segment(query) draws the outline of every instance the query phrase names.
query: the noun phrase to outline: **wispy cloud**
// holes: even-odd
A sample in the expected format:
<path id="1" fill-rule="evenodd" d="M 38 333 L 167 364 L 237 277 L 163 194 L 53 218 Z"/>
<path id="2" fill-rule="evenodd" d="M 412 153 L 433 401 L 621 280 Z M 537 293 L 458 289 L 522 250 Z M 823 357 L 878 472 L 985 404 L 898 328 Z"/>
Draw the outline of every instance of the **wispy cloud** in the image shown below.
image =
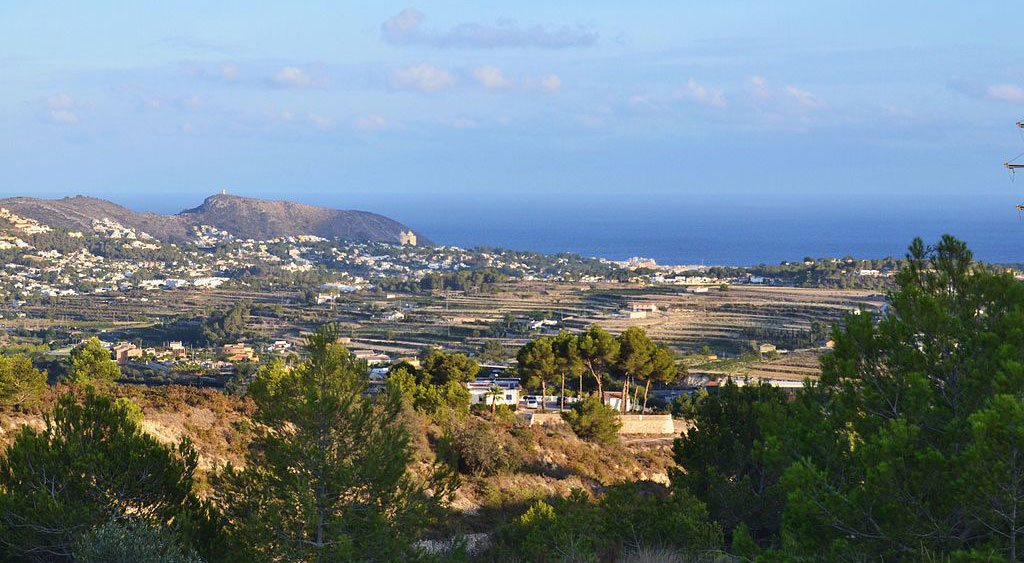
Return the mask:
<path id="1" fill-rule="evenodd" d="M 1024 88 L 1015 84 L 1009 83 L 986 84 L 978 81 L 962 79 L 955 79 L 948 84 L 949 88 L 971 98 L 1017 104 L 1024 103 Z"/>
<path id="2" fill-rule="evenodd" d="M 827 104 L 817 96 L 809 91 L 792 86 L 785 87 L 785 94 L 791 99 L 796 102 L 799 106 L 810 109 L 818 109 L 826 107 Z"/>
<path id="3" fill-rule="evenodd" d="M 69 95 L 62 93 L 50 97 L 45 101 L 46 109 L 45 116 L 52 123 L 66 125 L 75 124 L 79 122 L 79 117 L 75 111 L 76 103 Z"/>
<path id="4" fill-rule="evenodd" d="M 802 110 L 818 110 L 827 108 L 828 104 L 819 96 L 808 90 L 789 85 L 779 87 L 772 85 L 764 76 L 753 76 L 748 79 L 748 89 L 754 100 L 760 103 L 774 105 L 779 109 Z"/>
<path id="5" fill-rule="evenodd" d="M 283 110 L 271 116 L 270 121 L 282 122 L 301 125 L 306 125 L 321 130 L 325 130 L 332 129 L 335 125 L 335 120 L 329 117 L 319 114 L 311 112 L 297 112 L 289 110 Z"/>
<path id="6" fill-rule="evenodd" d="M 396 70 L 392 73 L 389 83 L 392 88 L 403 90 L 416 90 L 424 92 L 433 92 L 453 88 L 456 83 L 456 78 L 450 71 L 426 63 L 422 63 L 411 67 Z"/>
<path id="7" fill-rule="evenodd" d="M 988 87 L 985 93 L 986 98 L 992 100 L 1015 103 L 1020 103 L 1024 102 L 1024 88 L 1011 84 L 996 84 Z"/>
<path id="8" fill-rule="evenodd" d="M 724 91 L 721 89 L 708 87 L 690 78 L 685 85 L 666 96 L 637 95 L 630 98 L 629 103 L 635 107 L 647 107 L 656 108 L 681 102 L 688 102 L 711 107 L 722 108 L 728 105 Z"/>
<path id="9" fill-rule="evenodd" d="M 485 65 L 474 69 L 473 74 L 474 78 L 484 87 L 490 89 L 497 89 L 506 88 L 512 86 L 513 82 L 504 76 L 501 70 L 495 66 Z"/>
<path id="10" fill-rule="evenodd" d="M 417 44 L 445 48 L 504 48 L 531 47 L 555 49 L 573 47 L 586 47 L 595 44 L 598 38 L 598 33 L 583 28 L 565 26 L 554 28 L 539 25 L 520 27 L 512 20 L 500 20 L 494 24 L 462 23 L 445 30 L 424 30 L 421 25 L 426 18 L 423 13 L 413 8 L 407 8 L 381 24 L 381 33 L 384 40 L 392 44 L 403 45 Z"/>
<path id="11" fill-rule="evenodd" d="M 239 79 L 241 75 L 241 71 L 237 65 L 229 63 L 226 63 L 219 66 L 218 73 L 219 77 L 227 81 L 235 81 Z"/>
<path id="12" fill-rule="evenodd" d="M 723 90 L 707 87 L 690 77 L 685 88 L 678 93 L 682 99 L 689 100 L 701 105 L 716 107 L 725 107 L 727 103 Z"/>
<path id="13" fill-rule="evenodd" d="M 389 120 L 377 115 L 365 115 L 357 117 L 353 121 L 353 127 L 363 131 L 376 131 L 390 128 L 393 124 Z"/>
<path id="14" fill-rule="evenodd" d="M 328 117 L 315 113 L 309 113 L 307 116 L 310 123 L 317 129 L 326 130 L 334 127 L 334 120 Z"/>
<path id="15" fill-rule="evenodd" d="M 536 78 L 528 78 L 526 81 L 526 85 L 531 88 L 536 88 L 548 92 L 554 92 L 560 89 L 562 85 L 562 81 L 560 77 L 554 74 L 549 74 Z"/>
<path id="16" fill-rule="evenodd" d="M 506 76 L 501 69 L 492 65 L 483 65 L 474 69 L 472 73 L 473 78 L 484 88 L 495 90 L 500 89 L 507 89 L 516 87 L 528 90 L 539 90 L 547 92 L 553 92 L 559 90 L 562 85 L 561 78 L 554 74 L 550 74 L 539 76 L 533 76 L 517 79 Z"/>
<path id="17" fill-rule="evenodd" d="M 328 83 L 327 79 L 319 72 L 296 66 L 286 66 L 279 70 L 270 77 L 269 82 L 274 86 L 280 88 L 295 88 L 299 89 L 308 88 L 325 88 Z"/>

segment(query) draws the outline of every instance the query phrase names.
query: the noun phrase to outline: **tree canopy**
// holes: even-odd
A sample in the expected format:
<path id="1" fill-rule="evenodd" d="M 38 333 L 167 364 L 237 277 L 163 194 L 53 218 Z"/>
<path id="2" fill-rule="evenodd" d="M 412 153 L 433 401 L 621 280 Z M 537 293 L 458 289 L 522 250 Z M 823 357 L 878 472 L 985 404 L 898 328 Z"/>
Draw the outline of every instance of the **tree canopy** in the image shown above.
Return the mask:
<path id="1" fill-rule="evenodd" d="M 34 367 L 31 358 L 22 354 L 7 356 L 0 356 L 0 404 L 7 405 L 19 405 L 23 406 L 38 403 L 40 395 L 46 390 L 46 374 Z"/>
<path id="2" fill-rule="evenodd" d="M 98 338 L 93 337 L 75 347 L 70 354 L 67 376 L 69 382 L 77 384 L 92 384 L 107 385 L 117 381 L 121 374 L 119 365 L 111 358 L 111 353 Z"/>
<path id="3" fill-rule="evenodd" d="M 345 560 L 391 561 L 408 555 L 411 542 L 437 514 L 455 486 L 450 472 L 440 465 L 425 482 L 409 472 L 413 457 L 409 434 L 401 421 L 402 397 L 395 386 L 375 397 L 366 394 L 368 379 L 367 368 L 338 343 L 337 331 L 325 326 L 310 336 L 307 345 L 308 359 L 291 371 L 278 362 L 261 370 L 248 390 L 256 407 L 257 435 L 244 471 L 229 469 L 225 474 L 222 500 L 244 543 L 266 560 L 312 561 Z"/>
<path id="4" fill-rule="evenodd" d="M 448 353 L 436 348 L 429 348 L 422 356 L 420 373 L 433 385 L 443 385 L 451 381 L 462 383 L 473 381 L 479 370 L 479 365 L 476 360 L 460 353 Z"/>
<path id="5" fill-rule="evenodd" d="M 696 427 L 678 441 L 675 455 L 683 470 L 675 479 L 707 503 L 710 515 L 733 533 L 733 544 L 745 537 L 793 560 L 916 560 L 951 556 L 955 560 L 1019 560 L 1024 554 L 1024 373 L 1024 285 L 1009 274 L 990 271 L 976 264 L 965 244 L 947 235 L 932 248 L 915 239 L 880 317 L 861 310 L 832 331 L 836 347 L 823 357 L 821 377 L 790 400 L 774 388 L 725 386 L 696 405 Z"/>
<path id="6" fill-rule="evenodd" d="M 0 460 L 0 550 L 6 560 L 49 561 L 71 561 L 75 543 L 80 535 L 110 520 L 130 516 L 154 523 L 172 522 L 198 509 L 199 503 L 194 494 L 194 475 L 198 456 L 187 439 L 175 447 L 165 445 L 141 431 L 123 404 L 88 390 L 81 402 L 72 394 L 62 395 L 40 431 L 24 425 Z"/>

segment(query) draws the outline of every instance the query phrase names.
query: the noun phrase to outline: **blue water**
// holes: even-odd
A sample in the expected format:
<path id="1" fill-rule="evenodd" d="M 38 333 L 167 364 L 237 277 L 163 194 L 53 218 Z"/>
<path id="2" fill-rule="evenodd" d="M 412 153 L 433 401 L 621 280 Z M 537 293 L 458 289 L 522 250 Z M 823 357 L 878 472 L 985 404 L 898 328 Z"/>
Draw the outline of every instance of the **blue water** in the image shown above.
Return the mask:
<path id="1" fill-rule="evenodd" d="M 614 205 L 573 205 L 563 202 L 548 205 L 516 204 L 455 206 L 446 210 L 424 208 L 396 209 L 392 215 L 441 244 L 498 246 L 551 253 L 566 251 L 618 260 L 636 256 L 652 257 L 662 264 L 748 265 L 823 256 L 870 258 L 904 255 L 913 238 L 919 236 L 927 243 L 934 243 L 946 232 L 966 241 L 978 259 L 990 262 L 1013 263 L 1024 262 L 1024 219 L 1003 201 L 980 209 L 962 205 L 934 205 L 860 202 L 834 205 L 810 202 L 806 205 L 733 204 L 717 206 L 710 202 L 699 205 L 652 201 L 639 198 L 633 202 L 620 202 Z"/>
<path id="2" fill-rule="evenodd" d="M 913 238 L 920 235 L 927 243 L 935 243 L 944 232 L 965 240 L 980 261 L 1024 264 L 1024 219 L 1013 207 L 1015 195 L 1008 190 L 992 194 L 937 194 L 930 196 L 891 194 L 818 194 L 780 198 L 766 194 L 730 195 L 619 194 L 596 197 L 582 194 L 482 194 L 478 196 L 421 193 L 403 194 L 372 192 L 338 194 L 307 192 L 276 196 L 316 205 L 378 212 L 400 221 L 437 243 L 467 247 L 494 246 L 551 253 L 570 252 L 619 260 L 635 256 L 652 257 L 662 264 L 747 265 L 826 256 L 868 258 L 901 257 Z M 131 207 L 168 212 L 197 205 L 200 201 L 163 201 L 155 207 L 151 195 Z"/>

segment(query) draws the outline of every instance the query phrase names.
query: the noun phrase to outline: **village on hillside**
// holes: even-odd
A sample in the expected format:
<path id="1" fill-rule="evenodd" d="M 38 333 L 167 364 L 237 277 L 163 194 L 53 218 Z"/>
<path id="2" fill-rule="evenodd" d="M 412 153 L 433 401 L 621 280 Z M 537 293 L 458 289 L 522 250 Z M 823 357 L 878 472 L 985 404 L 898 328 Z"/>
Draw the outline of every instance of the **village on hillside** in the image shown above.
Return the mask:
<path id="1" fill-rule="evenodd" d="M 306 334 L 319 324 L 332 323 L 346 333 L 345 344 L 382 379 L 392 365 L 416 361 L 427 350 L 436 348 L 477 358 L 486 367 L 468 388 L 477 403 L 487 400 L 529 410 L 548 404 L 534 389 L 523 389 L 515 378 L 515 351 L 531 338 L 600 325 L 616 334 L 630 327 L 641 327 L 657 341 L 671 347 L 688 369 L 688 377 L 654 389 L 655 405 L 727 378 L 767 381 L 792 388 L 817 373 L 817 355 L 828 346 L 829 326 L 851 312 L 884 308 L 884 291 L 899 267 L 899 261 L 826 258 L 747 267 L 664 266 L 644 257 L 621 261 L 486 248 L 467 249 L 449 246 L 417 246 L 414 233 L 403 233 L 402 244 L 337 240 L 305 235 L 259 240 L 239 239 L 224 230 L 204 225 L 195 227 L 189 243 L 167 243 L 106 218 L 94 219 L 92 232 L 68 231 L 0 209 L 0 324 L 3 347 L 34 350 L 40 363 L 59 371 L 60 359 L 82 341 L 97 336 L 121 367 L 125 381 L 152 384 L 174 383 L 222 388 L 243 385 L 262 363 L 299 353 Z M 503 396 L 488 394 L 492 384 L 508 390 Z"/>

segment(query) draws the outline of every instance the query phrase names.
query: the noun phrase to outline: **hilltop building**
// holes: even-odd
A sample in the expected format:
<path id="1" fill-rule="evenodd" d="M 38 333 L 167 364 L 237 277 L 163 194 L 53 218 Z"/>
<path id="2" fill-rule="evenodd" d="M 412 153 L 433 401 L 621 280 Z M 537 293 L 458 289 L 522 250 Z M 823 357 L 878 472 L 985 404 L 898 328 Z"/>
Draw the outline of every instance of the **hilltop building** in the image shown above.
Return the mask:
<path id="1" fill-rule="evenodd" d="M 414 232 L 410 230 L 411 231 L 404 231 L 400 233 L 400 244 L 402 245 L 417 246 L 417 238 Z"/>

